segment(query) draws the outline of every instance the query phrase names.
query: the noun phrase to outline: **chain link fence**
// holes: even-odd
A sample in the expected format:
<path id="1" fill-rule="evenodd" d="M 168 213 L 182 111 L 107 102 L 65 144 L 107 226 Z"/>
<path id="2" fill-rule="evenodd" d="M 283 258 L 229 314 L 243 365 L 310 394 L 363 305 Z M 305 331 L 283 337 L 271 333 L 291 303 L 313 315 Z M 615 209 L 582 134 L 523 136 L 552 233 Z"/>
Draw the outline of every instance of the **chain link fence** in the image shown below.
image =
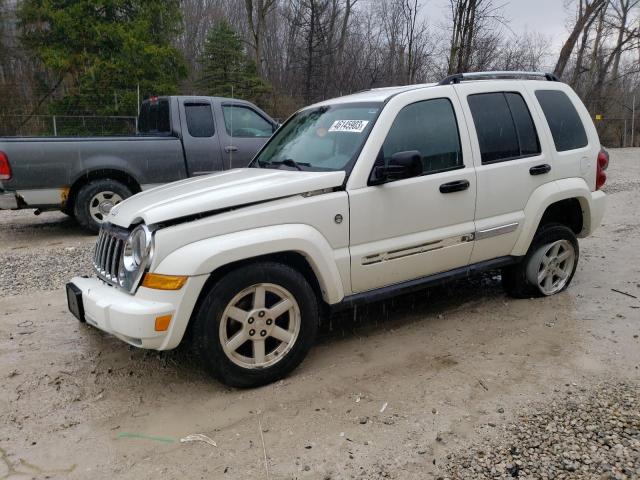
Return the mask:
<path id="1" fill-rule="evenodd" d="M 0 114 L 0 136 L 94 136 L 127 135 L 135 134 L 137 130 L 137 117 L 133 116 L 84 116 L 62 115 L 30 115 Z"/>

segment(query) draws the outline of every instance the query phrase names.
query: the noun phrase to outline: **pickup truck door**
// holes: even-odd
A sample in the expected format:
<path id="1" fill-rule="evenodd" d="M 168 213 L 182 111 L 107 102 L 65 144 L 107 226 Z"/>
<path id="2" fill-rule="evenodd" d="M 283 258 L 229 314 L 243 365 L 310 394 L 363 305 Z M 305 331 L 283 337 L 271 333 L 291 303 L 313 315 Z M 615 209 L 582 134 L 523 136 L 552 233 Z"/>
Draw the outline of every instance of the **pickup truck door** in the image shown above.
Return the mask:
<path id="1" fill-rule="evenodd" d="M 227 168 L 242 168 L 246 167 L 258 151 L 266 142 L 276 129 L 274 123 L 261 111 L 249 104 L 230 102 L 223 102 L 219 107 L 219 120 L 223 155 Z"/>
<path id="2" fill-rule="evenodd" d="M 476 242 L 470 263 L 475 263 L 494 258 L 510 255 L 523 227 L 525 216 L 524 210 L 531 195 L 539 187 L 554 180 L 554 165 L 549 137 L 545 133 L 544 124 L 534 106 L 536 101 L 523 82 L 511 80 L 495 81 L 464 82 L 454 87 L 459 97 L 469 129 L 477 174 L 476 231 Z"/>
<path id="3" fill-rule="evenodd" d="M 224 166 L 220 144 L 219 128 L 214 119 L 213 106 L 209 99 L 191 98 L 179 103 L 183 146 L 186 159 L 187 170 L 189 176 L 203 175 L 223 170 Z"/>
<path id="4" fill-rule="evenodd" d="M 475 172 L 466 127 L 458 100 L 452 90 L 437 87 L 413 93 L 387 105 L 388 116 L 378 119 L 379 126 L 391 124 L 382 135 L 375 136 L 385 138 L 376 159 L 368 159 L 372 166 L 392 163 L 391 156 L 400 152 L 420 152 L 421 170 L 411 177 L 378 185 L 366 184 L 348 191 L 350 200 L 350 240 L 352 291 L 358 293 L 467 266 L 473 248 L 476 187 Z"/>

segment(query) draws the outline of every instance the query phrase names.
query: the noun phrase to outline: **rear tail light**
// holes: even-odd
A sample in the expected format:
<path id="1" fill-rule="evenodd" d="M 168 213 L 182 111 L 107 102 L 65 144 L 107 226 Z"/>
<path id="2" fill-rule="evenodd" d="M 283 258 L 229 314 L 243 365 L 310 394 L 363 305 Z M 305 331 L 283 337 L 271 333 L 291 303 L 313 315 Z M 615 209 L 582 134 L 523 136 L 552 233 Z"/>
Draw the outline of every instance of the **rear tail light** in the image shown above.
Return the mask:
<path id="1" fill-rule="evenodd" d="M 609 163 L 609 154 L 603 148 L 598 155 L 597 161 L 596 184 L 596 190 L 601 189 L 604 185 L 607 179 L 607 177 L 605 172 L 608 167 Z"/>
<path id="2" fill-rule="evenodd" d="M 3 152 L 0 152 L 0 180 L 10 180 L 12 177 L 11 167 L 10 166 L 7 155 Z"/>

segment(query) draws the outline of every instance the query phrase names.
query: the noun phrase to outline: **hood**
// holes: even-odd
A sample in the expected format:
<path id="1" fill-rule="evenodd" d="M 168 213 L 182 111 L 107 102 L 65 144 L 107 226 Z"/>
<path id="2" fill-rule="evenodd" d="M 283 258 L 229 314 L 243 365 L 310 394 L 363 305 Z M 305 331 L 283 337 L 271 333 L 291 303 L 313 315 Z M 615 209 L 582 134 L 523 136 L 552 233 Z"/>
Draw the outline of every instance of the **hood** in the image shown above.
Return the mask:
<path id="1" fill-rule="evenodd" d="M 226 171 L 209 175 L 195 177 L 161 186 L 136 194 L 113 208 L 108 219 L 113 224 L 126 227 L 141 219 L 148 225 L 201 213 L 275 199 L 314 191 L 342 186 L 345 176 L 345 171 L 325 172 L 293 171 L 255 168 L 245 168 Z"/>

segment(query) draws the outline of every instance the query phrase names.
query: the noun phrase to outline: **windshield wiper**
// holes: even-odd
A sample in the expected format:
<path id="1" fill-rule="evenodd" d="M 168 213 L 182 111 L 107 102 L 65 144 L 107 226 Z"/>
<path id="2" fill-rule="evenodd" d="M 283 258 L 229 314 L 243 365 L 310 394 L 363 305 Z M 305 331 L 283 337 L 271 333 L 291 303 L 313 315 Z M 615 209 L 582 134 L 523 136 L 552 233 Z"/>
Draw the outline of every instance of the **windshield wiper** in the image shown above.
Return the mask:
<path id="1" fill-rule="evenodd" d="M 283 165 L 295 168 L 300 171 L 304 170 L 300 166 L 311 167 L 311 163 L 305 163 L 301 162 L 299 163 L 294 160 L 290 158 L 288 158 L 281 161 L 275 161 L 270 163 L 273 165 Z"/>

